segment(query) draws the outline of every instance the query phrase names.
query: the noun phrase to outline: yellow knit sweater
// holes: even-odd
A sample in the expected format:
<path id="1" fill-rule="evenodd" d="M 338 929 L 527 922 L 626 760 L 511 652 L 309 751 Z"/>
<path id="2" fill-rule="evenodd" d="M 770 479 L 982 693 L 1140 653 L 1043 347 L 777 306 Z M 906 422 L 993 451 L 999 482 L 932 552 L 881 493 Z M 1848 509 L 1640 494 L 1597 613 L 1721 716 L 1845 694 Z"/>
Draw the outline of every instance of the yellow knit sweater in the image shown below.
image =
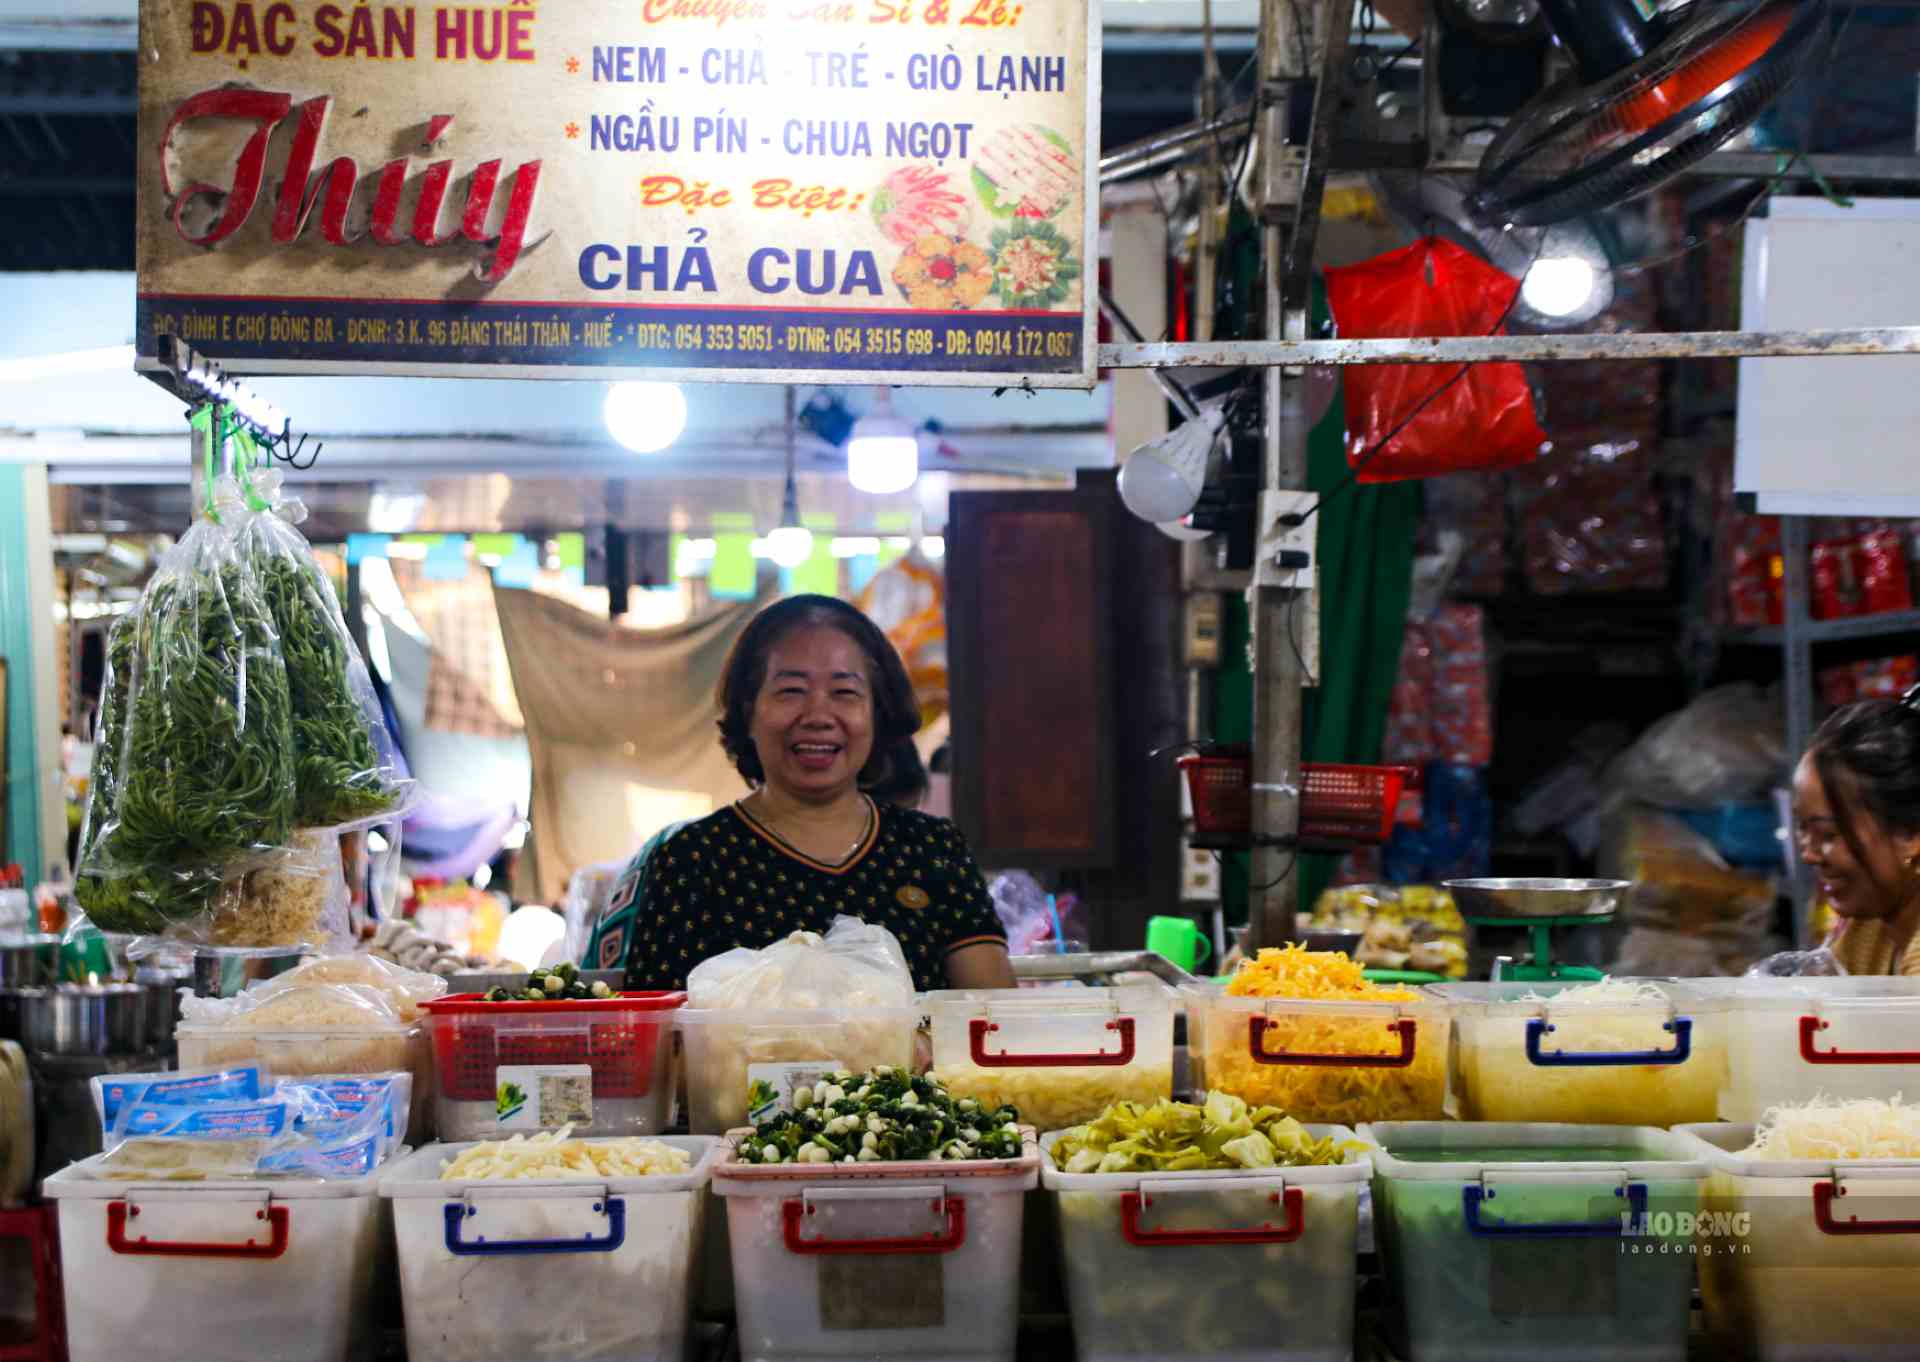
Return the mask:
<path id="1" fill-rule="evenodd" d="M 1875 919 L 1843 919 L 1826 944 L 1849 974 L 1869 976 L 1902 975 L 1920 975 L 1920 932 L 1914 933 L 1903 941 L 1887 921 Z"/>

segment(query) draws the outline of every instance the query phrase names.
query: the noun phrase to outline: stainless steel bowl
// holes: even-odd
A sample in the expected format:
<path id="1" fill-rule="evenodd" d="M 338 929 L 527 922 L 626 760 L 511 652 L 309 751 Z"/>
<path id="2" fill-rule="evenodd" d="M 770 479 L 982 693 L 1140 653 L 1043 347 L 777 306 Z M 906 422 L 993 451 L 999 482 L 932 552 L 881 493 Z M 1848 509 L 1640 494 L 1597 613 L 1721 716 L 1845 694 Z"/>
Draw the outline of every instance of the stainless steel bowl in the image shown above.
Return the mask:
<path id="1" fill-rule="evenodd" d="M 1617 880 L 1545 878 L 1488 878 L 1445 881 L 1444 887 L 1449 890 L 1464 918 L 1546 918 L 1601 917 L 1613 914 L 1631 883 Z"/>
<path id="2" fill-rule="evenodd" d="M 64 985 L 47 989 L 24 990 L 18 993 L 23 1041 L 30 1052 L 55 1055 L 137 1055 L 150 1047 L 149 1001 L 145 988 L 134 984 L 101 985 Z"/>
<path id="3" fill-rule="evenodd" d="M 61 939 L 58 935 L 36 934 L 32 935 L 0 934 L 0 989 L 9 990 L 50 987 L 58 981 Z"/>

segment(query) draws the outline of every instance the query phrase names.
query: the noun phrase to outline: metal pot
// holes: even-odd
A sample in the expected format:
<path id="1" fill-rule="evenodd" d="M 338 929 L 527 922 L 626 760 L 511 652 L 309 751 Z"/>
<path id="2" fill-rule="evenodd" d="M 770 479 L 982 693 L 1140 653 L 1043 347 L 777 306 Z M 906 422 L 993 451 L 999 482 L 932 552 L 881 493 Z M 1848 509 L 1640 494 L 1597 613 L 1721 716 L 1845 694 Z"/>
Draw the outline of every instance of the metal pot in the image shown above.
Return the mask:
<path id="1" fill-rule="evenodd" d="M 149 1039 L 149 1007 L 146 989 L 134 984 L 72 985 L 23 991 L 19 994 L 24 1042 L 30 1052 L 57 1055 L 129 1055 L 146 1051 Z"/>
<path id="2" fill-rule="evenodd" d="M 58 981 L 61 939 L 58 935 L 34 935 L 0 934 L 0 989 L 7 990 L 50 987 Z"/>

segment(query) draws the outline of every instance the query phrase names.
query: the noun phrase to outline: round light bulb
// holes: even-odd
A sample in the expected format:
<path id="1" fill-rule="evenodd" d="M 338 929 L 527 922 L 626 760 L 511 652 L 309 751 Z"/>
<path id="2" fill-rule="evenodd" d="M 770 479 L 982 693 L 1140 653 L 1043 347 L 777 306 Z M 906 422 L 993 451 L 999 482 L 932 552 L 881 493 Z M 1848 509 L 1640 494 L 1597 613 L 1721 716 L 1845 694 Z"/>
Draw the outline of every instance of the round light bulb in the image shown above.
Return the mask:
<path id="1" fill-rule="evenodd" d="M 771 531 L 767 537 L 767 551 L 772 560 L 781 567 L 789 569 L 797 567 L 804 563 L 811 557 L 813 549 L 813 534 L 804 526 L 784 525 Z"/>
<path id="2" fill-rule="evenodd" d="M 1168 537 L 1180 542 L 1197 542 L 1207 539 L 1213 531 L 1195 528 L 1182 519 L 1156 523 L 1155 527 Z"/>
<path id="3" fill-rule="evenodd" d="M 685 428 L 688 411 L 684 394 L 679 384 L 667 382 L 624 381 L 610 384 L 603 405 L 603 419 L 611 437 L 628 450 L 644 454 L 656 453 L 672 445 Z"/>
<path id="4" fill-rule="evenodd" d="M 847 447 L 849 481 L 856 490 L 873 495 L 885 495 L 901 492 L 914 484 L 918 475 L 918 441 L 910 427 L 898 419 L 869 417 L 857 422 Z"/>
<path id="5" fill-rule="evenodd" d="M 1521 290 L 1522 301 L 1536 312 L 1549 317 L 1568 317 L 1578 312 L 1592 299 L 1598 280 L 1595 268 L 1589 261 L 1579 256 L 1568 255 L 1542 258 L 1536 262 L 1524 277 Z"/>

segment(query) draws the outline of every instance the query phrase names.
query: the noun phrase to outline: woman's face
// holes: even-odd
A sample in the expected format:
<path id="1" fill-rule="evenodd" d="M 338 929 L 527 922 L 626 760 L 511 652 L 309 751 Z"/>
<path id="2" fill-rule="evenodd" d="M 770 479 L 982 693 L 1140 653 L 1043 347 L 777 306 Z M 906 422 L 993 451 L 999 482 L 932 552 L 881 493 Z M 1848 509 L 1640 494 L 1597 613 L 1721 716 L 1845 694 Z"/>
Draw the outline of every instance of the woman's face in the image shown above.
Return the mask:
<path id="1" fill-rule="evenodd" d="M 784 792 L 812 800 L 828 799 L 853 788 L 873 749 L 874 698 L 865 655 L 850 636 L 828 625 L 808 625 L 788 633 L 769 650 L 766 677 L 754 702 L 749 730 L 768 783 Z"/>
<path id="2" fill-rule="evenodd" d="M 1920 850 L 1920 838 L 1893 832 L 1871 815 L 1855 808 L 1852 821 L 1866 861 L 1855 855 L 1842 833 L 1832 803 L 1811 754 L 1800 761 L 1794 777 L 1794 814 L 1800 859 L 1815 870 L 1822 894 L 1844 918 L 1884 918 L 1896 915 L 1911 895 L 1913 876 L 1908 863 Z"/>

